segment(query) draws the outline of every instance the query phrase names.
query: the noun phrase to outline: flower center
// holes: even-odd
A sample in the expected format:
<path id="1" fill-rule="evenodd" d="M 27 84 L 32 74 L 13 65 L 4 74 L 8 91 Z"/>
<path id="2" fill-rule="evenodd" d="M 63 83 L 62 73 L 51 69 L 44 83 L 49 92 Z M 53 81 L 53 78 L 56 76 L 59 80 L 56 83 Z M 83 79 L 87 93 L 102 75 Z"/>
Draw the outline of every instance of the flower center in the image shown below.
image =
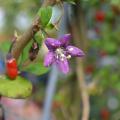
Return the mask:
<path id="1" fill-rule="evenodd" d="M 55 52 L 56 52 L 56 58 L 62 60 L 60 61 L 64 61 L 66 59 L 70 59 L 72 57 L 69 55 L 65 55 L 65 52 L 63 48 L 57 48 Z"/>

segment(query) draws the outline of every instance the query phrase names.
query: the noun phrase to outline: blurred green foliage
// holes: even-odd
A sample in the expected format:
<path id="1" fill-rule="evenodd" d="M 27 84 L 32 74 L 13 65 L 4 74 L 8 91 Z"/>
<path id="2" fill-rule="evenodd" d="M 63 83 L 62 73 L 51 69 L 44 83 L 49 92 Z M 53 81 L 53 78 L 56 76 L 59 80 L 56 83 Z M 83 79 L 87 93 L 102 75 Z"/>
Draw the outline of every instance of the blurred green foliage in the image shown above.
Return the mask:
<path id="1" fill-rule="evenodd" d="M 6 31 L 4 32 L 8 34 L 8 35 L 10 34 L 14 34 L 12 33 L 13 31 L 18 29 L 15 24 L 16 20 L 16 18 L 20 13 L 24 13 L 28 16 L 25 16 L 30 18 L 28 19 L 34 19 L 32 18 L 36 16 L 35 15 L 38 10 L 38 7 L 39 9 L 41 2 L 40 4 L 40 0 L 24 0 L 26 1 L 22 0 L 16 0 L 18 1 L 14 0 L 12 1 L 10 0 L 6 1 L 0 0 L 0 7 L 4 10 L 5 14 L 5 22 L 4 27 L 2 32 Z"/>

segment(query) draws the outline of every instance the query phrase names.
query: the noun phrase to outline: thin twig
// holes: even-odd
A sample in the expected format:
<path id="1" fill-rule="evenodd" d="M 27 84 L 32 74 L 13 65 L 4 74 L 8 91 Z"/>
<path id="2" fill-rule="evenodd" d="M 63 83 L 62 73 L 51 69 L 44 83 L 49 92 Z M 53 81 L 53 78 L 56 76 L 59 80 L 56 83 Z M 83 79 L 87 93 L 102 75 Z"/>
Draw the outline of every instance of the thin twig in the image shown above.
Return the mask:
<path id="1" fill-rule="evenodd" d="M 85 81 L 84 76 L 83 65 L 83 61 L 78 59 L 76 60 L 77 66 L 76 70 L 77 74 L 78 80 L 81 93 L 82 102 L 83 106 L 82 119 L 80 120 L 89 120 L 89 108 L 90 110 L 89 101 L 89 96 L 87 92 Z"/>

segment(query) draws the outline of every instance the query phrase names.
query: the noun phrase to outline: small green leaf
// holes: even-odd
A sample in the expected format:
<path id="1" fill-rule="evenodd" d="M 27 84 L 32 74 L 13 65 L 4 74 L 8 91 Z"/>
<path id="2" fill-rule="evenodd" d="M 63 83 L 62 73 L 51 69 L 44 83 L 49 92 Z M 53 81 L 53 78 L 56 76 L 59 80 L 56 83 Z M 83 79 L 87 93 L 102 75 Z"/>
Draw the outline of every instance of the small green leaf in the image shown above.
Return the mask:
<path id="1" fill-rule="evenodd" d="M 30 41 L 26 46 L 23 51 L 21 55 L 19 60 L 20 64 L 19 68 L 21 71 L 21 64 L 25 62 L 23 61 L 26 61 L 28 58 L 29 54 L 29 50 L 32 45 L 32 42 L 34 41 Z"/>
<path id="2" fill-rule="evenodd" d="M 44 68 L 43 62 L 39 61 L 36 63 L 34 63 L 34 62 L 22 69 L 22 71 L 30 72 L 31 73 L 37 75 L 41 75 L 47 72 L 48 72 L 49 69 L 45 67 Z"/>
<path id="3" fill-rule="evenodd" d="M 46 28 L 51 30 L 52 29 L 55 27 L 52 23 L 48 23 L 46 27 Z"/>
<path id="4" fill-rule="evenodd" d="M 15 79 L 17 80 L 11 80 L 7 77 L 6 76 L 2 76 L 0 79 L 0 95 L 3 96 L 13 98 L 25 98 L 31 95 L 32 91 L 32 84 L 27 80 L 19 76 Z"/>
<path id="5" fill-rule="evenodd" d="M 37 41 L 39 45 L 40 48 L 42 44 L 44 38 L 42 33 L 40 34 L 39 32 L 35 34 L 35 38 Z"/>
<path id="6" fill-rule="evenodd" d="M 46 26 L 49 22 L 51 18 L 52 14 L 52 7 L 49 6 L 47 7 L 40 8 L 39 12 L 38 10 L 38 14 L 39 16 L 41 21 L 39 22 L 41 22 L 43 27 L 47 27 Z"/>

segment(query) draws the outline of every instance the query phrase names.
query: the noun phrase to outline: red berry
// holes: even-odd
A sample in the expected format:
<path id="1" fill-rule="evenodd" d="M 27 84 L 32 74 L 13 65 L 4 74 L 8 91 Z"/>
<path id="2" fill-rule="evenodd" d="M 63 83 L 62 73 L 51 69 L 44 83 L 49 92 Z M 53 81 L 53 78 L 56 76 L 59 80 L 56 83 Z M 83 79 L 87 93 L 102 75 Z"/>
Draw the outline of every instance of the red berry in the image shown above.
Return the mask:
<path id="1" fill-rule="evenodd" d="M 104 11 L 97 11 L 95 15 L 95 17 L 96 21 L 100 22 L 104 22 L 105 18 L 105 14 Z"/>
<path id="2" fill-rule="evenodd" d="M 15 59 L 13 58 L 9 60 L 8 59 L 6 63 L 6 67 L 15 68 L 17 68 L 17 63 Z"/>
<path id="3" fill-rule="evenodd" d="M 15 79 L 17 77 L 18 73 L 18 72 L 17 68 L 6 68 L 6 72 L 9 78 L 11 79 Z"/>
<path id="4" fill-rule="evenodd" d="M 16 60 L 12 57 L 10 57 L 10 58 L 6 60 L 6 73 L 10 79 L 15 79 L 17 77 L 18 73 L 17 64 Z"/>

